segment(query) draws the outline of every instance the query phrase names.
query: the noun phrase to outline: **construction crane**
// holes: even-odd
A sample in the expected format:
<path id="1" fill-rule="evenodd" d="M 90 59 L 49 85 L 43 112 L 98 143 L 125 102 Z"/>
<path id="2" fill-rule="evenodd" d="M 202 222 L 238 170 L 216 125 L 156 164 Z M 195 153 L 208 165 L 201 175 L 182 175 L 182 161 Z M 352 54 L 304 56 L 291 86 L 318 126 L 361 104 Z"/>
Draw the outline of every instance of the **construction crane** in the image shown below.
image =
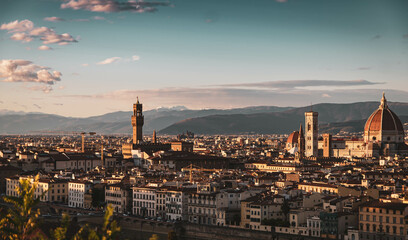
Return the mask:
<path id="1" fill-rule="evenodd" d="M 219 172 L 223 170 L 224 169 L 206 169 L 201 167 L 195 166 L 192 164 L 190 164 L 188 168 L 182 168 L 181 170 L 182 172 L 189 171 L 189 182 L 192 183 L 193 181 L 193 177 L 192 173 L 193 171 L 200 172 Z"/>
<path id="2" fill-rule="evenodd" d="M 32 133 L 49 134 L 69 135 L 81 135 L 82 142 L 81 147 L 81 152 L 84 153 L 85 151 L 85 136 L 87 133 L 92 136 L 96 134 L 96 132 L 85 132 L 67 131 L 32 131 Z"/>

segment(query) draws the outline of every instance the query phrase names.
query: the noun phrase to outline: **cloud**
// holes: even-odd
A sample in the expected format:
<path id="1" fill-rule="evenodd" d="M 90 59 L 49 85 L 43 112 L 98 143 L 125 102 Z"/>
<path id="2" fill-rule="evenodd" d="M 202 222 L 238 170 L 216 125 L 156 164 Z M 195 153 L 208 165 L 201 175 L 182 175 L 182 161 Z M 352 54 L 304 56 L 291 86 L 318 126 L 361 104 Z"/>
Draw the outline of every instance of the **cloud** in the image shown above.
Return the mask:
<path id="1" fill-rule="evenodd" d="M 404 35 L 403 36 L 404 39 L 408 39 L 408 34 L 406 34 Z"/>
<path id="2" fill-rule="evenodd" d="M 87 63 L 83 63 L 85 64 L 81 64 L 81 66 L 86 67 L 90 65 Z"/>
<path id="3" fill-rule="evenodd" d="M 93 104 L 97 101 L 105 101 L 111 103 L 118 100 L 118 104 L 129 103 L 138 96 L 147 109 L 162 106 L 166 107 L 182 105 L 192 109 L 203 108 L 231 108 L 253 106 L 279 105 L 280 106 L 304 106 L 308 103 L 312 102 L 316 104 L 329 101 L 333 103 L 348 103 L 364 101 L 379 101 L 384 90 L 390 101 L 399 101 L 406 102 L 408 98 L 408 92 L 399 90 L 376 89 L 352 89 L 345 91 L 342 89 L 336 89 L 329 92 L 326 90 L 300 90 L 288 91 L 265 89 L 239 89 L 223 88 L 197 87 L 195 88 L 171 88 L 149 89 L 130 90 L 126 89 L 109 92 L 103 94 L 85 95 L 66 95 L 62 97 L 77 99 L 84 104 L 88 99 Z"/>
<path id="4" fill-rule="evenodd" d="M 36 108 L 41 109 L 41 108 L 42 107 L 37 104 L 33 104 L 33 106 L 38 107 Z"/>
<path id="5" fill-rule="evenodd" d="M 97 63 L 97 64 L 102 65 L 110 64 L 118 61 L 121 60 L 121 57 L 110 57 L 112 58 L 108 58 L 102 61 Z"/>
<path id="6" fill-rule="evenodd" d="M 157 7 L 162 6 L 170 6 L 169 2 L 152 1 L 150 2 L 130 0 L 126 2 L 125 1 L 105 0 L 70 0 L 60 5 L 63 10 L 68 8 L 76 10 L 85 10 L 95 12 L 116 12 L 127 11 L 140 13 L 145 12 L 157 12 Z"/>
<path id="7" fill-rule="evenodd" d="M 141 60 L 140 59 L 140 57 L 136 55 L 134 55 L 133 57 L 132 55 L 132 60 L 135 61 Z"/>
<path id="8" fill-rule="evenodd" d="M 50 86 L 25 86 L 25 88 L 33 91 L 41 91 L 45 93 L 48 93 L 52 91 L 54 89 Z"/>
<path id="9" fill-rule="evenodd" d="M 376 40 L 381 38 L 383 36 L 379 35 L 376 35 L 372 37 L 372 40 Z"/>
<path id="10" fill-rule="evenodd" d="M 75 40 L 69 33 L 57 34 L 53 29 L 46 27 L 40 27 L 34 28 L 34 24 L 29 20 L 25 20 L 19 21 L 17 20 L 0 26 L 0 30 L 8 30 L 8 33 L 12 33 L 11 39 L 16 41 L 29 42 L 37 38 L 41 40 L 43 44 L 52 44 L 65 45 L 69 44 L 73 42 L 77 42 L 76 38 Z"/>
<path id="11" fill-rule="evenodd" d="M 23 32 L 18 32 L 16 33 L 15 33 L 10 37 L 12 40 L 26 42 L 31 42 L 33 39 L 33 37 Z"/>
<path id="12" fill-rule="evenodd" d="M 65 21 L 65 19 L 58 17 L 54 16 L 52 17 L 46 17 L 42 20 L 46 21 L 53 22 L 58 22 Z"/>
<path id="13" fill-rule="evenodd" d="M 26 19 L 21 21 L 16 20 L 12 22 L 3 24 L 0 26 L 0 30 L 7 30 L 10 32 L 24 32 L 33 29 L 34 25 L 31 21 Z"/>
<path id="14" fill-rule="evenodd" d="M 33 64 L 32 62 L 26 60 L 19 59 L 15 60 L 0 60 L 0 79 L 5 82 L 21 82 L 36 83 L 48 85 L 52 85 L 61 80 L 62 73 L 55 71 L 51 71 L 50 68 Z M 29 89 L 36 90 L 41 90 L 45 92 L 49 92 L 53 89 L 49 86 L 35 86 Z"/>
<path id="15" fill-rule="evenodd" d="M 276 2 L 283 3 L 287 2 L 289 0 L 275 0 Z"/>
<path id="16" fill-rule="evenodd" d="M 100 16 L 94 16 L 93 19 L 96 20 L 105 20 L 105 18 Z"/>
<path id="17" fill-rule="evenodd" d="M 370 67 L 361 67 L 357 68 L 357 70 L 369 70 L 372 68 Z"/>
<path id="18" fill-rule="evenodd" d="M 43 45 L 37 48 L 40 50 L 44 50 L 43 51 L 47 50 L 51 50 L 54 49 L 50 47 L 45 45 Z"/>
<path id="19" fill-rule="evenodd" d="M 89 19 L 72 19 L 72 21 L 77 22 L 88 22 L 91 20 Z"/>
<path id="20" fill-rule="evenodd" d="M 281 89 L 291 89 L 309 87 L 334 86 L 340 87 L 343 86 L 362 86 L 367 85 L 384 84 L 377 82 L 372 82 L 365 80 L 352 80 L 348 81 L 332 80 L 289 80 L 285 81 L 274 81 L 260 82 L 250 83 L 232 84 L 218 85 L 225 87 L 249 87 L 258 88 Z"/>

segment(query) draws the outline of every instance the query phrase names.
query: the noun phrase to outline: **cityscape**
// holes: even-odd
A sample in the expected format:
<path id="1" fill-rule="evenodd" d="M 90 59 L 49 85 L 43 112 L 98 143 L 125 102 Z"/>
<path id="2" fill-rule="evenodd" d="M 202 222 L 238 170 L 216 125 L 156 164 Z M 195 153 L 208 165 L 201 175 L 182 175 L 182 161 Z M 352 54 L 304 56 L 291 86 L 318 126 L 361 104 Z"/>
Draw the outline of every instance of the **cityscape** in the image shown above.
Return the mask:
<path id="1" fill-rule="evenodd" d="M 0 108 L 0 239 L 52 239 L 221 240 L 267 239 L 272 240 L 408 240 L 408 94 L 406 90 L 408 86 L 408 2 L 401 0 L 344 1 L 300 0 L 209 1 L 189 0 L 148 1 L 118 0 L 4 0 L 0 9 Z"/>

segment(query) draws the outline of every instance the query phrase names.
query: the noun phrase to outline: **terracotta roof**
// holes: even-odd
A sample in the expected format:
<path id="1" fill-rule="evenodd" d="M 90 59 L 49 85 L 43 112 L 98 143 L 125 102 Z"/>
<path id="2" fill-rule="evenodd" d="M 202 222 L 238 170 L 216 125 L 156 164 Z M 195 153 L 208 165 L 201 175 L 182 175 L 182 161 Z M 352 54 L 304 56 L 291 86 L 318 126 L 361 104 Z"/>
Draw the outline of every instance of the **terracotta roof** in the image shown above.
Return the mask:
<path id="1" fill-rule="evenodd" d="M 365 125 L 364 131 L 380 131 L 384 130 L 389 131 L 397 131 L 401 133 L 405 132 L 404 131 L 403 126 L 400 120 L 396 114 L 388 107 L 384 95 L 381 104 L 378 109 L 374 111 L 368 119 Z"/>
<path id="2" fill-rule="evenodd" d="M 287 140 L 287 143 L 292 143 L 290 144 L 296 143 L 298 142 L 299 134 L 299 132 L 297 131 L 293 131 L 289 136 Z"/>

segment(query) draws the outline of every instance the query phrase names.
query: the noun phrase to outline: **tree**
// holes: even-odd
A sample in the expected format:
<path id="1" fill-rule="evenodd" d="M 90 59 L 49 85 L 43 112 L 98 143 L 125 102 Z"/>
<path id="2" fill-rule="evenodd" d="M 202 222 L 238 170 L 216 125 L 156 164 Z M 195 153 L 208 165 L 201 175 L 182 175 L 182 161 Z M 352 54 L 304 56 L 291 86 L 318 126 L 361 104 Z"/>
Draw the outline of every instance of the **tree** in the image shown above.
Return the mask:
<path id="1" fill-rule="evenodd" d="M 38 218 L 40 214 L 40 209 L 34 209 L 39 202 L 39 199 L 44 196 L 45 192 L 40 195 L 39 198 L 35 198 L 35 191 L 38 185 L 39 176 L 37 175 L 35 178 L 33 183 L 26 179 L 21 179 L 19 185 L 16 189 L 19 197 L 4 196 L 4 201 L 13 204 L 8 210 L 7 215 L 0 220 L 0 239 L 13 240 L 47 239 L 48 237 L 44 234 L 42 234 L 38 224 Z M 120 231 L 120 229 L 117 225 L 116 221 L 111 221 L 113 213 L 113 208 L 110 204 L 106 209 L 102 228 L 91 228 L 87 225 L 81 228 L 75 235 L 73 239 L 76 240 L 81 240 L 85 239 L 90 240 L 113 240 L 117 239 Z M 70 222 L 69 216 L 67 214 L 63 214 L 61 226 L 51 231 L 51 239 L 56 240 L 65 240 L 67 239 L 66 235 Z"/>
<path id="2" fill-rule="evenodd" d="M 69 215 L 64 213 L 62 217 L 62 221 L 61 226 L 56 228 L 55 230 L 51 231 L 52 236 L 54 240 L 64 240 L 66 239 L 66 235 L 68 227 L 70 223 L 70 220 Z"/>
<path id="3" fill-rule="evenodd" d="M 13 205 L 8 210 L 6 217 L 0 220 L 0 235 L 2 239 L 17 240 L 36 239 L 40 238 L 38 229 L 37 225 L 38 217 L 40 213 L 39 209 L 34 210 L 33 208 L 40 202 L 40 198 L 44 196 L 45 192 L 44 191 L 39 198 L 35 198 L 35 191 L 38 185 L 39 176 L 37 174 L 32 185 L 28 179 L 20 179 L 19 184 L 16 189 L 19 197 L 7 196 L 3 197 L 4 201 Z"/>
<path id="4" fill-rule="evenodd" d="M 281 207 L 281 211 L 284 215 L 287 220 L 287 216 L 290 211 L 290 205 L 288 200 L 284 199 L 284 201 Z"/>
<path id="5" fill-rule="evenodd" d="M 176 240 L 177 238 L 176 233 L 174 231 L 170 231 L 169 233 L 168 231 L 168 240 Z"/>
<path id="6" fill-rule="evenodd" d="M 159 238 L 157 234 L 153 234 L 149 239 L 150 240 L 159 240 Z"/>
<path id="7" fill-rule="evenodd" d="M 76 240 L 88 239 L 89 240 L 113 240 L 117 239 L 120 231 L 120 227 L 118 227 L 116 221 L 112 221 L 110 220 L 113 214 L 113 207 L 110 205 L 108 205 L 105 213 L 103 225 L 101 229 L 100 230 L 92 228 L 90 228 L 88 224 L 87 224 L 79 230 L 77 234 L 75 235 L 73 239 Z"/>

